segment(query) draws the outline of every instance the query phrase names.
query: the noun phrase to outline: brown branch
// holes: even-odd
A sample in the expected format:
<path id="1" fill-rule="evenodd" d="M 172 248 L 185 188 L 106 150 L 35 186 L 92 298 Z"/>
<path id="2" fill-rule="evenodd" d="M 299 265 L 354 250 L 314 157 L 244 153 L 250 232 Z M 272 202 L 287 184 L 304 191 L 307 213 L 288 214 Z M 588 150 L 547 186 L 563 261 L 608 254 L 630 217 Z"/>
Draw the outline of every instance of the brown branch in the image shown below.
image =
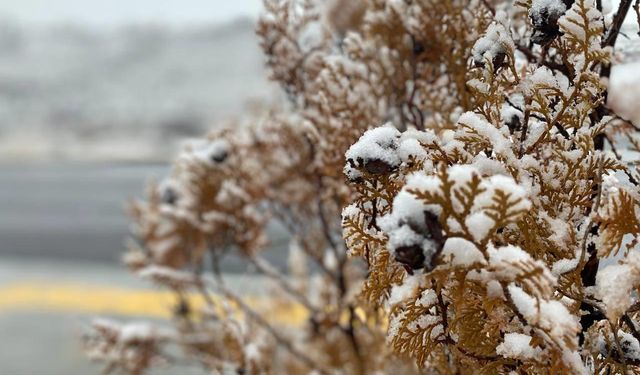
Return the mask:
<path id="1" fill-rule="evenodd" d="M 636 18 L 638 26 L 640 27 L 640 0 L 636 0 L 634 4 L 633 8 L 636 14 Z M 637 34 L 640 35 L 640 29 Z"/>
<path id="2" fill-rule="evenodd" d="M 604 47 L 610 46 L 614 46 L 616 42 L 618 36 L 622 25 L 631 5 L 632 0 L 622 0 L 615 16 L 614 17 L 611 27 L 605 39 L 603 40 L 602 45 Z"/>
<path id="3" fill-rule="evenodd" d="M 252 264 L 262 273 L 278 283 L 282 289 L 308 309 L 312 313 L 316 312 L 317 310 L 311 303 L 304 294 L 295 289 L 293 285 L 288 281 L 264 258 L 257 256 L 251 256 L 249 259 Z"/>
<path id="4" fill-rule="evenodd" d="M 276 341 L 283 348 L 288 351 L 295 357 L 306 365 L 324 375 L 329 375 L 332 373 L 322 365 L 316 362 L 294 346 L 293 343 L 283 336 L 268 322 L 258 313 L 248 306 L 241 298 L 237 296 L 223 285 L 215 285 L 214 287 L 220 291 L 225 297 L 237 304 L 238 307 L 245 313 L 248 318 L 252 320 L 268 332 Z"/>

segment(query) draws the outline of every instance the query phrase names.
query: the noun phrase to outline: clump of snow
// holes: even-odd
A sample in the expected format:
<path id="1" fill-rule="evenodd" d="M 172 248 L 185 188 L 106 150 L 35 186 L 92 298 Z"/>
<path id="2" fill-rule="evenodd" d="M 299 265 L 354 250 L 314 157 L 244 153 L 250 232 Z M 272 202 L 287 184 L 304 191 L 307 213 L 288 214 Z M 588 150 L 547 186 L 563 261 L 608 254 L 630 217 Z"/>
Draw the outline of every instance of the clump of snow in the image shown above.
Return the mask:
<path id="1" fill-rule="evenodd" d="M 514 50 L 514 44 L 507 29 L 500 23 L 495 22 L 490 24 L 483 36 L 477 40 L 472 49 L 472 55 L 476 64 L 484 64 L 485 61 L 489 61 L 496 67 L 501 65 L 509 52 Z"/>
<path id="2" fill-rule="evenodd" d="M 640 253 L 637 251 L 631 251 L 623 261 L 622 264 L 610 265 L 598 271 L 596 278 L 596 296 L 600 298 L 604 304 L 606 316 L 614 322 L 633 304 L 632 293 L 633 289 L 640 281 Z"/>
<path id="3" fill-rule="evenodd" d="M 618 334 L 620 345 L 625 357 L 630 360 L 637 362 L 640 361 L 640 344 L 636 338 L 632 334 L 619 330 Z"/>
<path id="4" fill-rule="evenodd" d="M 524 359 L 532 359 L 538 357 L 541 353 L 541 348 L 533 348 L 530 344 L 532 338 L 531 336 L 519 333 L 507 333 L 504 337 L 504 341 L 496 347 L 496 353 L 505 357 L 505 358 Z"/>
<path id="5" fill-rule="evenodd" d="M 535 69 L 533 73 L 527 77 L 527 79 L 522 81 L 521 88 L 525 94 L 529 96 L 533 94 L 536 89 L 545 88 L 558 88 L 566 97 L 570 97 L 569 88 L 570 85 L 567 77 L 560 73 L 556 73 L 550 69 L 544 66 L 542 66 Z"/>
<path id="6" fill-rule="evenodd" d="M 444 261 L 448 261 L 452 266 L 458 266 L 467 267 L 476 263 L 485 264 L 486 262 L 483 255 L 473 242 L 457 237 L 447 238 L 441 254 Z"/>
<path id="7" fill-rule="evenodd" d="M 490 231 L 494 226 L 494 222 L 484 211 L 481 211 L 470 214 L 465 220 L 465 224 L 467 227 L 474 240 L 479 243 L 485 238 L 486 238 Z"/>
<path id="8" fill-rule="evenodd" d="M 350 147 L 345 154 L 348 163 L 345 167 L 344 172 L 350 180 L 355 180 L 362 177 L 356 167 L 363 167 L 372 173 L 382 173 L 398 167 L 402 163 L 397 151 L 400 141 L 400 132 L 390 124 L 384 126 L 368 130 L 361 136 L 359 140 Z"/>
<path id="9" fill-rule="evenodd" d="M 441 199 L 434 199 L 432 203 L 428 202 L 418 202 L 410 191 L 419 191 L 422 195 L 450 199 L 451 206 L 457 213 L 462 214 L 468 206 L 457 192 L 468 188 L 473 183 L 479 183 L 482 192 L 474 197 L 469 214 L 460 222 L 453 217 L 446 218 L 449 229 L 462 231 L 463 223 L 475 242 L 480 243 L 488 237 L 490 230 L 495 229 L 495 221 L 488 214 L 491 210 L 495 211 L 495 195 L 500 194 L 508 198 L 507 216 L 513 221 L 522 213 L 530 208 L 531 204 L 527 197 L 527 191 L 510 177 L 499 175 L 483 178 L 474 166 L 458 164 L 447 169 L 447 181 L 453 185 L 451 197 L 444 197 L 443 184 L 440 177 L 421 173 L 415 173 L 408 178 L 405 186 L 394 201 L 393 216 L 411 216 L 417 219 L 425 209 L 437 215 L 442 212 Z"/>
<path id="10" fill-rule="evenodd" d="M 550 335 L 558 340 L 562 340 L 568 337 L 575 337 L 580 328 L 578 318 L 570 313 L 566 306 L 559 301 L 553 300 L 536 299 L 528 294 L 521 288 L 511 283 L 507 288 L 514 304 L 519 311 L 529 324 L 536 325 L 547 331 Z"/>
<path id="11" fill-rule="evenodd" d="M 414 295 L 417 289 L 420 285 L 422 279 L 421 275 L 415 274 L 417 275 L 407 275 L 404 279 L 401 284 L 397 284 L 392 287 L 390 295 L 387 301 L 388 306 L 391 307 L 401 302 L 406 300 Z"/>
<path id="12" fill-rule="evenodd" d="M 561 259 L 557 261 L 553 264 L 551 272 L 556 277 L 569 272 L 575 270 L 578 264 L 578 258 L 572 259 Z"/>
<path id="13" fill-rule="evenodd" d="M 521 266 L 524 262 L 531 267 L 535 267 L 542 270 L 542 275 L 550 285 L 555 284 L 555 279 L 549 271 L 545 264 L 539 260 L 535 260 L 526 252 L 517 246 L 509 245 L 497 248 L 490 244 L 487 249 L 489 256 L 489 264 L 496 277 L 501 280 L 513 281 L 523 273 Z"/>
<path id="14" fill-rule="evenodd" d="M 465 112 L 459 118 L 458 123 L 464 126 L 458 131 L 463 137 L 468 130 L 484 138 L 490 143 L 493 150 L 497 153 L 512 160 L 515 160 L 515 156 L 512 150 L 513 143 L 509 138 L 509 132 L 508 127 L 498 128 L 477 114 L 472 112 Z"/>

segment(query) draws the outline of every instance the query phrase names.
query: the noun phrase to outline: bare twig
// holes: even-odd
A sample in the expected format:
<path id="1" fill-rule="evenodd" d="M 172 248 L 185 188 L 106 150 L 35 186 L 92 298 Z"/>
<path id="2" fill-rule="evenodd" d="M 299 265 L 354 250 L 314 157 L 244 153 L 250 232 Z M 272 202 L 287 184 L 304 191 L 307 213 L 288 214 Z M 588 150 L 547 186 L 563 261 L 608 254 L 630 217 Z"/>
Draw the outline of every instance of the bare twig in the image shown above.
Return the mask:
<path id="1" fill-rule="evenodd" d="M 256 312 L 245 303 L 243 299 L 238 296 L 223 285 L 215 285 L 214 287 L 227 298 L 235 303 L 243 312 L 248 318 L 252 320 L 268 332 L 276 341 L 279 345 L 289 352 L 295 357 L 306 365 L 324 375 L 330 375 L 330 371 L 298 349 L 286 338 L 282 335 L 268 322 L 258 313 Z"/>
<path id="2" fill-rule="evenodd" d="M 277 270 L 265 259 L 256 255 L 249 258 L 250 262 L 262 273 L 277 282 L 282 288 L 286 292 L 307 308 L 312 313 L 316 311 L 316 309 L 307 298 L 307 297 L 295 289 L 293 285 L 283 277 L 281 273 Z"/>

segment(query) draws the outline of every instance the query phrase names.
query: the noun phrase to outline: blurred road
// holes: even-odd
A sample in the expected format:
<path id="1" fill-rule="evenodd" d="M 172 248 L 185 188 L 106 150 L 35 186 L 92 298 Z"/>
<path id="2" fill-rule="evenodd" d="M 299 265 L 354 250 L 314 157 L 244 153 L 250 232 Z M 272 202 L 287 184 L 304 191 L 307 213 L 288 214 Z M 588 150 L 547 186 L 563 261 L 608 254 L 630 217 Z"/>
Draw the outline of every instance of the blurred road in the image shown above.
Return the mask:
<path id="1" fill-rule="evenodd" d="M 160 179 L 168 170 L 166 165 L 86 164 L 28 164 L 24 165 L 0 165 L 0 255 L 14 257 L 116 263 L 122 251 L 124 239 L 128 231 L 128 224 L 123 209 L 127 199 L 143 196 L 145 182 L 151 178 Z"/>
<path id="2" fill-rule="evenodd" d="M 52 164 L 0 165 L 0 374 L 43 374 L 58 375 L 99 373 L 101 367 L 89 363 L 81 353 L 76 334 L 96 315 L 125 319 L 165 319 L 173 301 L 172 297 L 130 275 L 119 262 L 130 223 L 122 210 L 127 199 L 142 196 L 147 181 L 152 178 L 159 180 L 169 171 L 166 165 L 120 164 Z M 230 287 L 245 295 L 263 295 L 265 283 L 254 276 L 241 273 L 245 268 L 240 258 L 228 257 L 222 265 Z M 280 268 L 286 264 L 285 251 L 287 239 L 283 231 L 274 226 L 268 230 L 273 243 L 266 256 Z M 166 370 L 158 374 L 184 374 L 184 371 Z"/>
<path id="3" fill-rule="evenodd" d="M 159 182 L 169 171 L 167 164 L 74 164 L 53 163 L 46 164 L 0 165 L 0 258 L 67 261 L 76 262 L 95 262 L 103 264 L 118 264 L 124 248 L 124 241 L 129 233 L 129 220 L 124 213 L 124 206 L 129 199 L 143 196 L 147 182 L 153 179 Z M 287 244 L 287 235 L 275 225 L 268 228 L 273 248 L 282 249 Z M 234 272 L 243 271 L 242 263 L 231 257 L 225 261 L 224 271 Z M 269 257 L 281 266 L 285 265 L 283 257 L 270 251 Z"/>

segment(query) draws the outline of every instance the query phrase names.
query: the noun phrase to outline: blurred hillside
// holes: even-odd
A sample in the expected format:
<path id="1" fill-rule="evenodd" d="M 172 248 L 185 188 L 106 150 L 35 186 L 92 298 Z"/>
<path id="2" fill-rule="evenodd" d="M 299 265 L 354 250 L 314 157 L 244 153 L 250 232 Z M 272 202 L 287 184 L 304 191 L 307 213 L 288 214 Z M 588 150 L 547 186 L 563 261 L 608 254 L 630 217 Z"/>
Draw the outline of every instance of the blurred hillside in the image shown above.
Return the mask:
<path id="1" fill-rule="evenodd" d="M 0 22 L 0 160 L 169 160 L 181 139 L 202 134 L 217 122 L 241 110 L 248 101 L 266 96 L 270 91 L 263 68 L 262 57 L 254 31 L 254 21 L 244 17 L 228 23 L 205 26 L 167 26 L 163 24 L 148 24 L 110 28 L 86 27 L 76 25 L 29 27 L 10 22 Z"/>

